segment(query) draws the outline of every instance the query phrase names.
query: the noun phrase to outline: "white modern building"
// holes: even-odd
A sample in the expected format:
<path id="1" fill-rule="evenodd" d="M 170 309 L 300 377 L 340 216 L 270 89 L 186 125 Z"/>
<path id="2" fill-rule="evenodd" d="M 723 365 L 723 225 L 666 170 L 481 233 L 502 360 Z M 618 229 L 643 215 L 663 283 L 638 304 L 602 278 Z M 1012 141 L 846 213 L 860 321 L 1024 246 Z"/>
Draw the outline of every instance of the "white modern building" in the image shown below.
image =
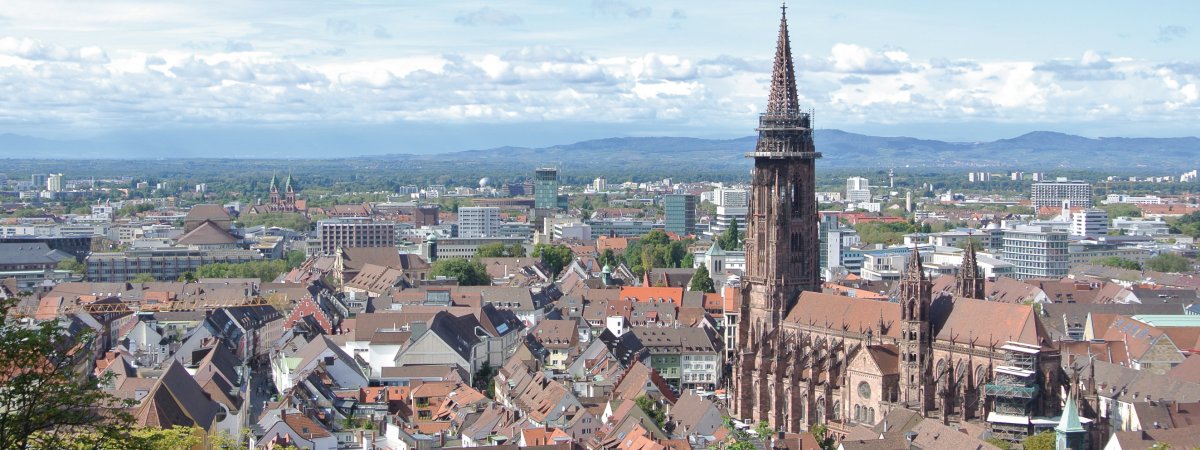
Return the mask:
<path id="1" fill-rule="evenodd" d="M 1072 223 L 1070 233 L 1073 236 L 1085 236 L 1090 237 L 1106 235 L 1109 229 L 1109 219 L 1107 211 L 1099 209 L 1087 209 L 1082 211 L 1077 212 L 1072 215 Z"/>
<path id="2" fill-rule="evenodd" d="M 847 179 L 846 195 L 845 200 L 848 202 L 870 202 L 871 198 L 870 188 L 868 179 L 863 177 L 851 177 Z"/>
<path id="3" fill-rule="evenodd" d="M 1092 198 L 1092 187 L 1088 182 L 1077 180 L 1070 180 L 1060 177 L 1053 181 L 1044 181 L 1033 184 L 1031 200 L 1034 208 L 1047 207 L 1060 207 L 1067 200 L 1072 207 L 1092 208 Z"/>
<path id="4" fill-rule="evenodd" d="M 498 236 L 501 223 L 499 207 L 463 207 L 458 210 L 459 228 L 458 236 L 462 238 L 485 238 Z"/>

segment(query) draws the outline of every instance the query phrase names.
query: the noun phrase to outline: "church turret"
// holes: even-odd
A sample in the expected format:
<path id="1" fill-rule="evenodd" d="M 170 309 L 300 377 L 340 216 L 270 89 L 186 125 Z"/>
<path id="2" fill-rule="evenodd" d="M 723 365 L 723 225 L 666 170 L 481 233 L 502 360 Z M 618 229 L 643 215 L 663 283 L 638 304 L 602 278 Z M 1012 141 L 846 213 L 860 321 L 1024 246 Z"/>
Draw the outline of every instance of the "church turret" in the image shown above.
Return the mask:
<path id="1" fill-rule="evenodd" d="M 1083 426 L 1079 416 L 1076 402 L 1073 393 L 1069 393 L 1065 403 L 1063 412 L 1058 425 L 1055 427 L 1056 441 L 1056 450 L 1079 450 L 1087 448 L 1086 443 L 1087 431 Z"/>
<path id="2" fill-rule="evenodd" d="M 899 300 L 901 307 L 901 336 L 898 342 L 900 357 L 900 401 L 919 410 L 923 413 L 933 408 L 934 390 L 932 376 L 932 333 L 930 323 L 931 295 L 932 285 L 925 276 L 919 250 L 915 246 L 906 268 L 901 278 Z"/>

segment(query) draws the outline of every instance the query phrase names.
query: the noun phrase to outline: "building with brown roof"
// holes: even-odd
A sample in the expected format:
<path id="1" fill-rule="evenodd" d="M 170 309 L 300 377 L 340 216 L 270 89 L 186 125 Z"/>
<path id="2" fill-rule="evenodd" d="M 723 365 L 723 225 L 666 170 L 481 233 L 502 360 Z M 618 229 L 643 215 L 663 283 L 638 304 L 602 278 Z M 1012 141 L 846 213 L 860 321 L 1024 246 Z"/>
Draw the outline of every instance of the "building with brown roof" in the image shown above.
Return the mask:
<path id="1" fill-rule="evenodd" d="M 189 233 L 201 225 L 205 222 L 211 222 L 222 230 L 229 231 L 232 226 L 232 218 L 227 209 L 220 205 L 212 204 L 200 204 L 192 207 L 188 212 L 184 218 L 184 234 Z"/>

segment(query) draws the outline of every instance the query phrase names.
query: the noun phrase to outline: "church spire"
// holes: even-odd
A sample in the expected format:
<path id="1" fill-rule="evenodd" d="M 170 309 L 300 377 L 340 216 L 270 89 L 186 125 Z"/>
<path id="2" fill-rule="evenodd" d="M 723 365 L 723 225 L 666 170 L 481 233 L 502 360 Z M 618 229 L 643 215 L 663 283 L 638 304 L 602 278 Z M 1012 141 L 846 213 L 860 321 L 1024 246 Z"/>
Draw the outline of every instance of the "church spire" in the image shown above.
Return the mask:
<path id="1" fill-rule="evenodd" d="M 970 239 L 966 244 L 962 264 L 956 278 L 957 290 L 956 294 L 960 297 L 965 298 L 970 298 L 983 300 L 985 295 L 985 280 L 981 275 L 979 270 L 974 240 Z"/>
<path id="2" fill-rule="evenodd" d="M 789 36 L 787 25 L 786 4 L 781 7 L 782 11 L 776 52 L 774 60 L 770 94 L 766 113 L 774 115 L 782 115 L 799 111 L 799 104 Z"/>

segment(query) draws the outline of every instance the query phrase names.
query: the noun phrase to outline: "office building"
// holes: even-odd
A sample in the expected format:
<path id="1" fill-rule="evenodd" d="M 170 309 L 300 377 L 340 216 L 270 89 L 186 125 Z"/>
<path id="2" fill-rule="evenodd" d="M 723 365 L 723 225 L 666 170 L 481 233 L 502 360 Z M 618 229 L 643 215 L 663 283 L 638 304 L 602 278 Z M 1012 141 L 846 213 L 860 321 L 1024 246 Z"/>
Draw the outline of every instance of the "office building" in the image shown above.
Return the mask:
<path id="1" fill-rule="evenodd" d="M 675 233 L 681 236 L 694 235 L 696 232 L 696 216 L 697 196 L 689 194 L 670 194 L 664 196 L 665 224 L 665 231 Z"/>
<path id="2" fill-rule="evenodd" d="M 655 229 L 664 229 L 664 224 L 646 220 L 614 219 L 601 219 L 599 220 L 592 220 L 587 222 L 591 227 L 592 238 L 595 239 L 601 236 L 622 237 L 639 237 L 644 235 Z"/>
<path id="3" fill-rule="evenodd" d="M 556 168 L 540 168 L 535 170 L 534 183 L 535 208 L 540 209 L 554 209 L 558 208 L 558 198 L 559 180 Z"/>
<path id="4" fill-rule="evenodd" d="M 465 238 L 475 238 L 494 237 L 498 235 L 501 222 L 500 215 L 500 208 L 496 207 L 461 207 L 458 212 L 459 226 L 458 236 Z"/>
<path id="5" fill-rule="evenodd" d="M 1033 184 L 1031 200 L 1033 208 L 1048 207 L 1061 207 L 1068 200 L 1071 207 L 1091 208 L 1093 206 L 1092 199 L 1092 186 L 1087 182 L 1076 180 L 1070 180 L 1061 177 L 1053 181 L 1044 181 Z"/>
<path id="6" fill-rule="evenodd" d="M 1014 265 L 1013 278 L 1019 279 L 1038 278 L 1050 278 L 1059 279 L 1067 276 L 1069 267 L 1069 248 L 1068 233 L 1049 226 L 1018 225 L 1004 230 L 1002 259 Z"/>
<path id="7" fill-rule="evenodd" d="M 846 196 L 846 201 L 851 202 L 870 202 L 871 198 L 871 193 L 868 179 L 861 177 L 851 177 L 847 179 Z"/>
<path id="8" fill-rule="evenodd" d="M 193 271 L 203 265 L 219 263 L 237 264 L 264 259 L 263 254 L 256 250 L 225 250 L 209 251 L 175 247 L 131 250 L 120 253 L 93 253 L 88 256 L 86 266 L 87 280 L 94 282 L 125 282 L 145 273 L 160 281 L 174 281 L 186 272 Z"/>
<path id="9" fill-rule="evenodd" d="M 47 185 L 47 181 L 48 177 L 46 174 L 32 174 L 30 179 L 31 183 L 32 189 L 36 190 L 41 189 Z"/>
<path id="10" fill-rule="evenodd" d="M 1072 236 L 1084 236 L 1093 237 L 1107 235 L 1109 228 L 1109 219 L 1107 211 L 1099 209 L 1087 209 L 1072 214 L 1072 223 L 1070 232 Z"/>
<path id="11" fill-rule="evenodd" d="M 318 226 L 321 244 L 321 251 L 326 254 L 334 254 L 338 248 L 349 247 L 394 247 L 396 243 L 395 232 L 395 224 L 390 222 L 373 222 L 369 219 L 363 218 L 342 218 L 319 221 Z"/>

